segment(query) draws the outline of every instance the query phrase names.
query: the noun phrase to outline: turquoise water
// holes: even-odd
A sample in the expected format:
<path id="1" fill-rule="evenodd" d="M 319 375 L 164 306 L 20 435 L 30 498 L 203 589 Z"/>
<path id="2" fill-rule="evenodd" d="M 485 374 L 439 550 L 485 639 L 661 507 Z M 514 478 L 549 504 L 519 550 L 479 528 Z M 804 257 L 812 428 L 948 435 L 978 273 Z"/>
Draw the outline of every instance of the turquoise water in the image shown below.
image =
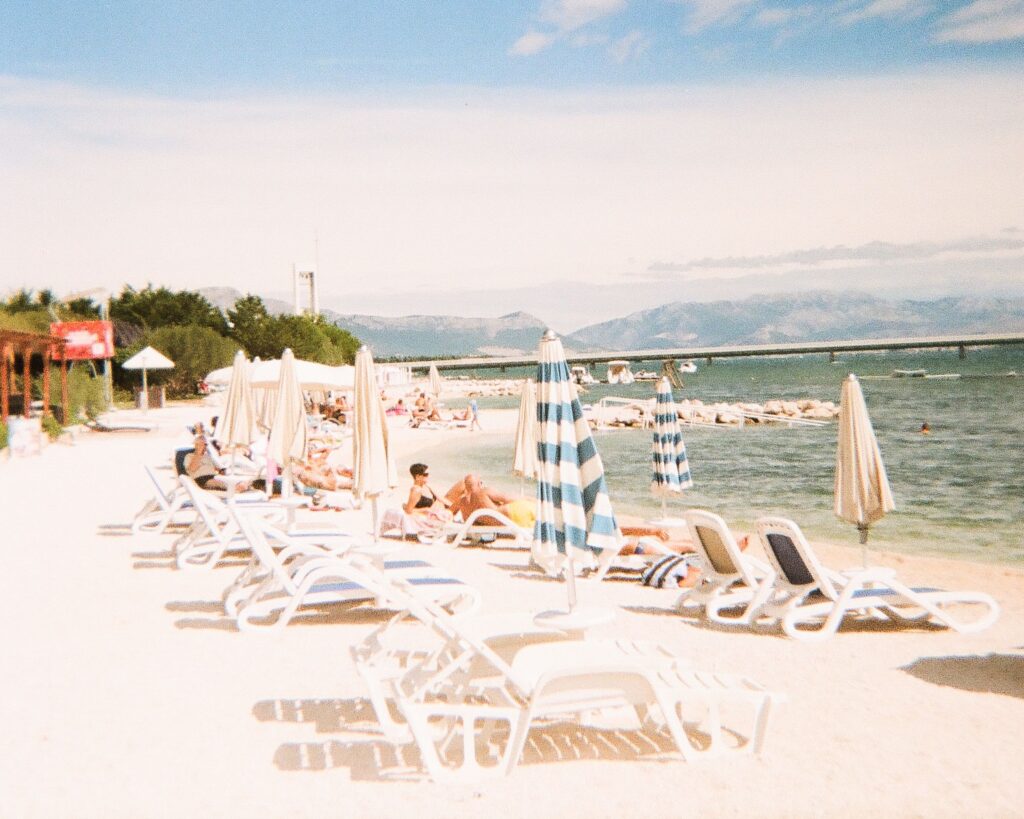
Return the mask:
<path id="1" fill-rule="evenodd" d="M 1020 430 L 1024 417 L 1024 347 L 972 350 L 963 362 L 951 351 L 844 355 L 833 365 L 823 356 L 718 360 L 685 377 L 684 389 L 675 396 L 714 401 L 763 401 L 774 398 L 814 398 L 839 402 L 841 380 L 851 371 L 860 377 L 898 508 L 871 529 L 870 546 L 893 551 L 936 554 L 972 560 L 1024 564 L 1024 453 Z M 747 528 L 760 514 L 783 513 L 797 520 L 810 536 L 851 545 L 858 543 L 856 529 L 835 519 L 831 508 L 837 426 L 816 428 L 746 427 L 739 429 L 682 428 L 695 484 L 679 501 L 669 501 L 669 511 L 698 506 L 716 511 L 738 528 Z M 624 430 L 596 434 L 616 510 L 648 517 L 660 513 L 660 501 L 650 495 L 650 431 Z M 468 438 L 431 456 L 434 464 L 448 473 L 473 469 L 512 489 L 519 480 L 511 475 L 511 436 L 484 435 Z M 595 403 L 604 395 L 653 397 L 653 384 L 593 387 L 581 400 Z M 963 374 L 961 379 L 882 379 L 897 368 Z M 486 407 L 516 407 L 514 398 L 481 401 L 482 419 L 486 426 Z M 928 437 L 917 432 L 926 419 L 933 430 Z M 658 370 L 654 363 L 633 368 Z"/>

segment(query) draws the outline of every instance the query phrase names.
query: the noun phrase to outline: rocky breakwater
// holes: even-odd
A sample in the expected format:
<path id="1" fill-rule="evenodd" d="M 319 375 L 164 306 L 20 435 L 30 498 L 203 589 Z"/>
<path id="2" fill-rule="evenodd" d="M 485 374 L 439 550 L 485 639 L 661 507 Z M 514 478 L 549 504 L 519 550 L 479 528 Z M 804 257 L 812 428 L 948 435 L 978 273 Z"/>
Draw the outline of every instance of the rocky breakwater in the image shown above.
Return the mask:
<path id="1" fill-rule="evenodd" d="M 829 422 L 838 417 L 839 410 L 834 402 L 811 399 L 789 400 L 770 400 L 763 403 L 720 403 L 706 404 L 698 399 L 686 399 L 677 403 L 678 415 L 682 421 L 695 424 L 713 424 L 738 427 L 747 424 L 772 424 L 800 422 Z"/>

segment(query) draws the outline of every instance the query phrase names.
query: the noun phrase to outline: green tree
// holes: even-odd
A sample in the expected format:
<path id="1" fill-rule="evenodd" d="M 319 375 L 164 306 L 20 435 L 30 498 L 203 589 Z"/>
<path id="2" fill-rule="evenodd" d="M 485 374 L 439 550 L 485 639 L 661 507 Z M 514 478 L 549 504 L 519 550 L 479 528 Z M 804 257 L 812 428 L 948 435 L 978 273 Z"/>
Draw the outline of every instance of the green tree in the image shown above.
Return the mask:
<path id="1" fill-rule="evenodd" d="M 227 323 L 222 313 L 200 294 L 192 291 L 173 292 L 164 287 L 156 288 L 149 286 L 138 292 L 129 286 L 113 299 L 110 306 L 111 318 L 152 330 L 162 327 L 195 325 L 209 328 L 222 335 L 226 335 L 228 330 Z"/>
<path id="2" fill-rule="evenodd" d="M 236 301 L 233 309 L 228 310 L 232 337 L 253 355 L 266 359 L 279 358 L 285 348 L 290 348 L 298 358 L 333 365 L 353 362 L 360 342 L 348 332 L 329 323 L 321 317 L 313 318 L 306 315 L 271 316 L 259 296 L 249 295 Z"/>
<path id="3" fill-rule="evenodd" d="M 186 397 L 195 395 L 198 382 L 211 371 L 231 364 L 238 346 L 236 342 L 219 334 L 210 328 L 192 325 L 160 327 L 150 332 L 138 347 L 151 346 L 170 358 L 175 364 L 174 369 L 150 371 L 148 377 L 150 384 L 164 384 L 170 397 Z M 118 366 L 120 372 L 119 383 L 128 383 L 134 386 L 141 386 L 141 373 L 134 371 L 125 371 Z M 119 364 L 139 350 L 118 350 Z"/>

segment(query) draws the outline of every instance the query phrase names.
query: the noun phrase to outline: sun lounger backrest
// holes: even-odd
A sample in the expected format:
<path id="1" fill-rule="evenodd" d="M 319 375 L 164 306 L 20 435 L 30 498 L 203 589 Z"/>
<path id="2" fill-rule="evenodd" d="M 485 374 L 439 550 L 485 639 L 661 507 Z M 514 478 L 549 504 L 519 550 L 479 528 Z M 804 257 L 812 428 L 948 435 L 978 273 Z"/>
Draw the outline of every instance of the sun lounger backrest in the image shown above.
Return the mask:
<path id="1" fill-rule="evenodd" d="M 797 524 L 788 519 L 772 517 L 759 519 L 757 523 L 758 532 L 767 555 L 788 583 L 795 587 L 815 587 L 832 600 L 839 595 L 826 570 L 822 565 Z"/>
<path id="2" fill-rule="evenodd" d="M 781 533 L 773 532 L 766 535 L 768 543 L 783 574 L 791 585 L 799 586 L 812 584 L 814 580 L 806 564 L 799 553 L 791 538 Z"/>
<path id="3" fill-rule="evenodd" d="M 174 464 L 176 475 L 182 475 L 186 473 L 186 469 L 185 464 L 186 458 L 194 452 L 194 448 L 190 447 L 185 448 L 180 448 L 175 451 L 174 458 Z"/>
<path id="4" fill-rule="evenodd" d="M 715 571 L 724 575 L 730 575 L 739 573 L 719 533 L 715 529 L 698 524 L 695 528 L 699 539 L 705 551 L 707 557 Z"/>

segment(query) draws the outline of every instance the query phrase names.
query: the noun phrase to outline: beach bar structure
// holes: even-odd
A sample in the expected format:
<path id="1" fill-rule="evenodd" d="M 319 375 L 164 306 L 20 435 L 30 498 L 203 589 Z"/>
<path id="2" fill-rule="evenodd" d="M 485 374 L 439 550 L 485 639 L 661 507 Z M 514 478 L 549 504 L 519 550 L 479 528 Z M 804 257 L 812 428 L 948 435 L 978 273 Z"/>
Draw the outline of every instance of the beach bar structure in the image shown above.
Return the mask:
<path id="1" fill-rule="evenodd" d="M 6 422 L 10 414 L 12 393 L 11 386 L 17 357 L 21 357 L 22 371 L 22 391 L 21 414 L 29 418 L 31 407 L 31 360 L 33 355 L 39 355 L 43 361 L 42 376 L 43 416 L 51 414 L 50 389 L 51 385 L 50 366 L 52 361 L 60 361 L 62 421 L 66 423 L 69 402 L 66 360 L 66 343 L 63 339 L 49 335 L 0 329 L 0 421 Z"/>

